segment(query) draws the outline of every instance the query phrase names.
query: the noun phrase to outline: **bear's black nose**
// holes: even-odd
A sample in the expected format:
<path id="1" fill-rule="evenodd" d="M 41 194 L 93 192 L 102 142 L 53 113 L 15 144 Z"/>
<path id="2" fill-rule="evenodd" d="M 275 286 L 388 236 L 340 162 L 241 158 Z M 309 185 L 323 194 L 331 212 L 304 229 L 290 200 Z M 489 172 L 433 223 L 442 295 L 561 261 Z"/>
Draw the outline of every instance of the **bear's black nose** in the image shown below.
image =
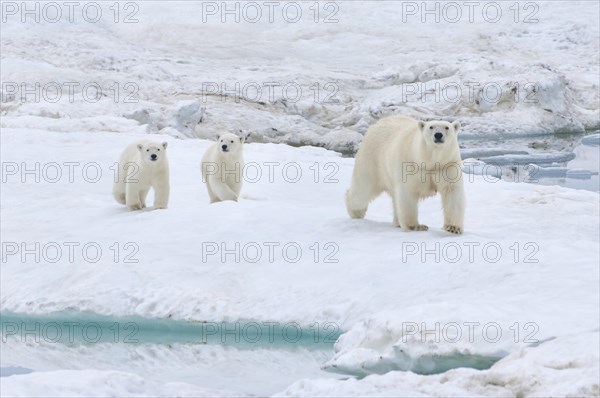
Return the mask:
<path id="1" fill-rule="evenodd" d="M 443 134 L 438 132 L 434 134 L 434 137 L 436 141 L 440 141 L 443 137 Z"/>
<path id="2" fill-rule="evenodd" d="M 223 150 L 226 150 L 227 149 L 227 145 L 223 145 L 221 146 Z"/>
<path id="3" fill-rule="evenodd" d="M 151 157 L 152 160 L 154 160 L 158 157 L 157 156 L 156 154 L 152 154 Z"/>

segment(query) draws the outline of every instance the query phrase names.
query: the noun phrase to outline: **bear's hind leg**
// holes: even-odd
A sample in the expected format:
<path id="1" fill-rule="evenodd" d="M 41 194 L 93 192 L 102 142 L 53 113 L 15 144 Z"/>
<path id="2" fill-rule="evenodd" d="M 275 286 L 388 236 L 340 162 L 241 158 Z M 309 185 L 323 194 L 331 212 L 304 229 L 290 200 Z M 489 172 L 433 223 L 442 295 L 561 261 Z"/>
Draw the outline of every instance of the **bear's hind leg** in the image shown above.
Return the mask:
<path id="1" fill-rule="evenodd" d="M 360 186 L 354 182 L 345 194 L 345 199 L 347 211 L 350 217 L 356 219 L 363 219 L 366 213 L 369 205 L 373 198 L 379 194 L 371 184 Z"/>
<path id="2" fill-rule="evenodd" d="M 124 205 L 126 204 L 126 197 L 125 193 L 117 192 L 113 192 L 113 195 L 116 201 L 121 204 Z"/>
<path id="3" fill-rule="evenodd" d="M 120 181 L 118 181 L 113 184 L 113 196 L 118 203 L 125 205 L 126 203 L 126 187 L 124 183 Z"/>

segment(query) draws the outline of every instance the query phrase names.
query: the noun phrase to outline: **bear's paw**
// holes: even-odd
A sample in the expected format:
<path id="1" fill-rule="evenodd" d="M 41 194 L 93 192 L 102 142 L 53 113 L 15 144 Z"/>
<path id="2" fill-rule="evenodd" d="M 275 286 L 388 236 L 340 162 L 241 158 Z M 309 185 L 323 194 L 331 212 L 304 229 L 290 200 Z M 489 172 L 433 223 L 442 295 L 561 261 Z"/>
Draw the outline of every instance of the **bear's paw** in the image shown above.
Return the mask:
<path id="1" fill-rule="evenodd" d="M 429 229 L 427 225 L 426 225 L 419 224 L 414 226 L 410 226 L 409 225 L 408 230 L 413 231 L 426 231 Z"/>
<path id="2" fill-rule="evenodd" d="M 456 234 L 462 234 L 463 231 L 461 227 L 450 225 L 444 225 L 444 230 L 451 233 Z"/>
<path id="3" fill-rule="evenodd" d="M 142 204 L 138 202 L 139 203 L 133 203 L 135 204 L 128 205 L 129 210 L 135 211 L 136 210 L 141 210 L 143 208 Z"/>

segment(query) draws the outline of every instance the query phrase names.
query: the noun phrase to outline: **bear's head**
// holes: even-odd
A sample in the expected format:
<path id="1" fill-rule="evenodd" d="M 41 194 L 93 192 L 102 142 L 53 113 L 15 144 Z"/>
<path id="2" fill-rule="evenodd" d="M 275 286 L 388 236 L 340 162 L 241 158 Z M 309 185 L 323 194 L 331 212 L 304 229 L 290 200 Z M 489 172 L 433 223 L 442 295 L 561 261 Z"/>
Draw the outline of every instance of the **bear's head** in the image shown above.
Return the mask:
<path id="1" fill-rule="evenodd" d="M 157 165 L 161 164 L 165 161 L 166 157 L 166 150 L 168 143 L 166 142 L 160 143 L 150 142 L 145 143 L 141 143 L 137 145 L 139 151 L 140 151 L 142 159 L 144 163 L 148 163 L 152 165 Z"/>
<path id="2" fill-rule="evenodd" d="M 232 133 L 226 133 L 217 136 L 217 149 L 220 154 L 228 156 L 229 154 L 234 156 L 238 154 L 242 151 L 242 147 L 245 140 L 245 138 Z"/>
<path id="3" fill-rule="evenodd" d="M 452 144 L 457 142 L 457 135 L 460 128 L 460 123 L 458 122 L 451 123 L 444 121 L 426 121 L 428 122 L 419 121 L 418 125 L 423 138 L 427 145 L 432 145 L 436 147 L 442 147 L 446 144 Z"/>

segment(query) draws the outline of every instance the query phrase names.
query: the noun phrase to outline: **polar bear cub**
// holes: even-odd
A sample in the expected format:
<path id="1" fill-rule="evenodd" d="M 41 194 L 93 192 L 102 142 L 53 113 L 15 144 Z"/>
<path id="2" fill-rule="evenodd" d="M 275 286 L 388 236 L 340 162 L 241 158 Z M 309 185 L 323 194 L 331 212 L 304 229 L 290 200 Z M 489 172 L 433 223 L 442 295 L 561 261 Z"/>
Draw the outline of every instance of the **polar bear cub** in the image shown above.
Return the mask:
<path id="1" fill-rule="evenodd" d="M 405 230 L 423 231 L 429 228 L 418 221 L 418 201 L 439 193 L 441 194 L 444 214 L 444 230 L 456 234 L 462 234 L 465 208 L 465 199 L 462 174 L 462 164 L 457 136 L 460 126 L 459 122 L 433 121 L 425 122 L 402 116 L 390 116 L 379 121 L 368 129 L 356 155 L 351 186 L 346 195 L 346 205 L 349 215 L 353 218 L 363 218 L 371 201 L 384 191 L 392 197 L 394 213 L 394 224 Z"/>
<path id="2" fill-rule="evenodd" d="M 203 180 L 206 184 L 211 203 L 229 200 L 237 201 L 239 197 L 242 185 L 242 171 L 244 166 L 243 151 L 243 145 L 245 138 L 231 133 L 228 133 L 217 136 L 217 142 L 207 149 L 202 159 L 201 167 Z"/>
<path id="3" fill-rule="evenodd" d="M 117 202 L 125 205 L 131 210 L 138 210 L 146 207 L 146 198 L 150 189 L 154 188 L 154 209 L 162 209 L 167 208 L 170 190 L 169 177 L 169 165 L 166 152 L 167 142 L 157 143 L 146 140 L 141 140 L 126 147 L 119 160 L 117 177 L 113 186 L 113 194 Z"/>

